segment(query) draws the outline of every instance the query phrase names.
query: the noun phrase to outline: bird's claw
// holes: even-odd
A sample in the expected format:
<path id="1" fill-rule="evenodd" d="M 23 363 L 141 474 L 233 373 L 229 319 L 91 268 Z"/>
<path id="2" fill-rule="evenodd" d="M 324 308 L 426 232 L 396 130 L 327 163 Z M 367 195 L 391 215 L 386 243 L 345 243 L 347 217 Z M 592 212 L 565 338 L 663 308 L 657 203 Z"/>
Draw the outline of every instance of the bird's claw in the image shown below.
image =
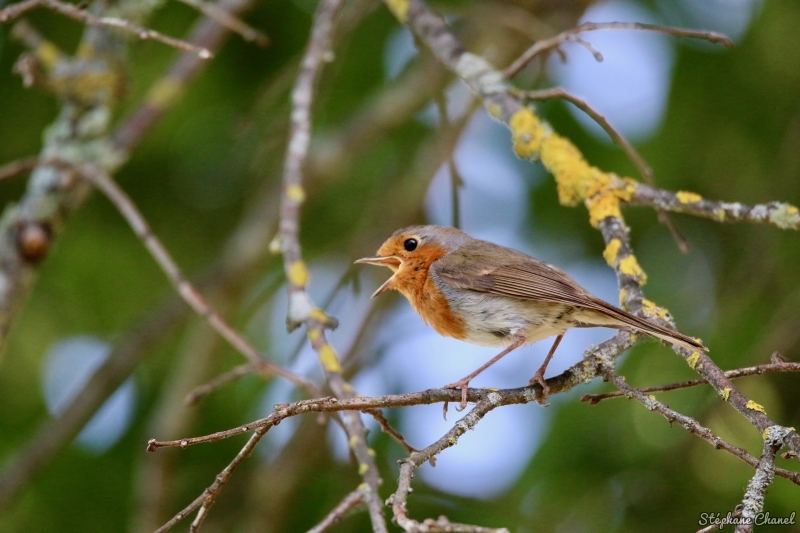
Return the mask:
<path id="1" fill-rule="evenodd" d="M 459 412 L 463 411 L 466 407 L 467 403 L 467 396 L 469 381 L 467 380 L 461 380 L 444 386 L 443 388 L 448 389 L 461 389 L 461 400 L 459 404 L 455 409 Z M 445 417 L 446 415 L 446 407 L 445 409 Z"/>
<path id="2" fill-rule="evenodd" d="M 550 405 L 544 402 L 544 400 L 550 394 L 550 389 L 546 382 L 544 378 L 544 372 L 542 368 L 540 368 L 529 381 L 529 385 L 532 385 L 538 383 L 542 389 L 541 398 L 536 401 L 541 405 L 544 406 Z"/>

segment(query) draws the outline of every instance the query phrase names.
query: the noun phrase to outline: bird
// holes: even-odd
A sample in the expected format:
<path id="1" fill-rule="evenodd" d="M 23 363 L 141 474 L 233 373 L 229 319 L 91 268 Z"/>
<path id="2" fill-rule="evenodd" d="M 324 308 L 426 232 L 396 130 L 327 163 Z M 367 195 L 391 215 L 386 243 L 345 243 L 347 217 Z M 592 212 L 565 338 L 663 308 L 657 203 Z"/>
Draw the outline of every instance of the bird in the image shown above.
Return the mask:
<path id="1" fill-rule="evenodd" d="M 545 398 L 550 392 L 543 375 L 566 330 L 577 327 L 604 327 L 635 330 L 690 351 L 708 350 L 699 340 L 626 312 L 592 295 L 563 271 L 516 250 L 472 237 L 458 228 L 430 225 L 414 225 L 395 231 L 378 249 L 375 256 L 358 259 L 355 263 L 388 267 L 394 274 L 372 294 L 373 299 L 388 290 L 398 290 L 425 322 L 441 335 L 481 346 L 504 347 L 502 351 L 470 374 L 443 388 L 461 389 L 460 411 L 466 407 L 468 382 L 516 348 L 555 336 L 555 340 L 543 363 L 528 383 L 540 383 Z"/>

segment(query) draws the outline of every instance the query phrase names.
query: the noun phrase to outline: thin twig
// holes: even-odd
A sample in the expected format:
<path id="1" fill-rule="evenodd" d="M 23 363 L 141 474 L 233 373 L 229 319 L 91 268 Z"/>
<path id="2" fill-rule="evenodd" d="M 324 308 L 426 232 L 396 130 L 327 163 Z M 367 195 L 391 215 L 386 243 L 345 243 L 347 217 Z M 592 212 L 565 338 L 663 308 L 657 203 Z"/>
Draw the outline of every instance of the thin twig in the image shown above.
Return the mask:
<path id="1" fill-rule="evenodd" d="M 723 449 L 754 468 L 758 468 L 760 461 L 741 448 L 732 445 L 722 439 L 690 417 L 679 413 L 671 409 L 664 404 L 628 385 L 624 379 L 603 364 L 599 370 L 604 377 L 624 392 L 627 397 L 634 399 L 641 403 L 649 410 L 660 414 L 670 422 L 677 422 L 688 431 L 713 445 L 717 449 Z M 800 486 L 800 473 L 776 468 L 775 473 Z M 787 430 L 783 435 L 790 433 L 790 428 L 783 428 L 779 426 L 774 426 L 776 432 L 780 428 Z"/>
<path id="2" fill-rule="evenodd" d="M 216 477 L 213 483 L 189 505 L 158 529 L 155 533 L 163 533 L 182 520 L 190 513 L 198 509 L 198 513 L 190 527 L 190 533 L 196 533 L 206 517 L 210 508 L 221 490 L 238 466 L 249 456 L 256 445 L 267 432 L 267 426 L 256 430 L 246 444 L 229 464 Z"/>
<path id="3" fill-rule="evenodd" d="M 355 396 L 355 390 L 343 377 L 341 364 L 335 350 L 327 341 L 325 330 L 338 326 L 338 321 L 317 307 L 307 292 L 308 273 L 299 241 L 299 221 L 300 207 L 305 197 L 302 180 L 310 143 L 312 107 L 316 85 L 324 63 L 332 58 L 330 43 L 337 16 L 343 4 L 343 0 L 321 0 L 316 10 L 309 40 L 291 96 L 292 107 L 289 136 L 283 170 L 279 231 L 281 248 L 288 285 L 289 305 L 287 316 L 287 326 L 290 331 L 303 325 L 324 370 L 329 385 L 338 398 L 347 399 Z M 367 488 L 365 498 L 373 531 L 377 533 L 385 533 L 387 528 L 383 513 L 383 506 L 378 489 L 381 482 L 374 456 L 366 441 L 366 431 L 359 413 L 355 411 L 347 411 L 342 417 L 350 445 L 359 465 L 359 472 Z"/>
<path id="4" fill-rule="evenodd" d="M 111 136 L 111 140 L 115 149 L 127 154 L 142 140 L 158 119 L 176 103 L 180 101 L 180 97 L 191 81 L 207 62 L 201 59 L 194 53 L 183 53 L 149 88 L 144 99 L 139 105 L 121 124 Z M 193 28 L 189 40 L 196 46 L 216 52 L 222 45 L 228 35 L 228 29 L 214 20 L 203 17 Z M 235 17 L 253 6 L 252 0 L 222 0 L 219 6 Z"/>
<path id="5" fill-rule="evenodd" d="M 407 458 L 399 461 L 400 467 L 397 490 L 386 503 L 392 506 L 395 522 L 407 532 L 412 533 L 423 532 L 443 532 L 458 531 L 479 533 L 508 533 L 508 529 L 502 528 L 498 529 L 486 528 L 480 526 L 450 523 L 445 517 L 440 517 L 438 521 L 426 520 L 421 523 L 409 517 L 407 510 L 407 500 L 411 490 L 411 481 L 417 468 L 433 458 L 444 450 L 457 444 L 459 437 L 472 428 L 489 412 L 502 404 L 503 397 L 497 392 L 488 392 L 485 398 L 478 401 L 473 409 L 456 423 L 448 432 L 435 442 L 422 450 L 413 453 Z"/>
<path id="6" fill-rule="evenodd" d="M 257 368 L 252 362 L 234 367 L 229 371 L 215 377 L 209 381 L 196 387 L 187 394 L 183 401 L 188 405 L 194 405 L 202 398 L 216 390 L 218 388 L 228 383 L 255 372 Z"/>
<path id="7" fill-rule="evenodd" d="M 648 24 L 615 22 L 597 23 L 586 22 L 576 27 L 561 33 L 551 38 L 536 42 L 508 67 L 502 72 L 506 78 L 511 78 L 524 68 L 533 58 L 542 53 L 560 47 L 564 42 L 569 41 L 579 42 L 576 37 L 577 34 L 589 31 L 611 29 L 644 30 L 657 32 L 675 36 L 702 39 L 715 43 L 720 43 L 730 49 L 733 45 L 732 41 L 725 35 L 709 31 L 704 31 Z M 603 60 L 601 55 L 599 59 L 595 53 L 595 58 L 599 61 Z"/>
<path id="8" fill-rule="evenodd" d="M 612 126 L 604 116 L 595 110 L 584 100 L 559 87 L 541 90 L 524 92 L 523 96 L 527 99 L 534 100 L 543 100 L 556 98 L 569 101 L 588 115 L 607 133 L 616 144 L 620 146 L 637 169 L 643 180 L 649 185 L 654 187 L 655 185 L 652 169 L 631 143 L 619 132 Z M 689 253 L 689 246 L 687 240 L 680 232 L 666 212 L 662 208 L 657 209 L 659 222 L 663 224 L 670 232 L 682 253 Z"/>
<path id="9" fill-rule="evenodd" d="M 304 377 L 290 371 L 271 361 L 267 360 L 245 339 L 230 326 L 208 303 L 196 288 L 189 282 L 164 246 L 153 233 L 150 227 L 136 206 L 122 189 L 109 177 L 96 167 L 87 164 L 81 167 L 81 174 L 98 188 L 120 212 L 164 272 L 176 291 L 192 309 L 207 320 L 210 326 L 243 355 L 267 378 L 278 375 L 309 391 L 312 395 L 316 395 L 317 387 L 313 382 Z"/>
<path id="10" fill-rule="evenodd" d="M 36 157 L 30 157 L 9 163 L 0 167 L 0 181 L 6 180 L 15 177 L 20 174 L 33 170 L 37 165 L 40 160 Z"/>
<path id="11" fill-rule="evenodd" d="M 99 17 L 75 5 L 55 0 L 25 0 L 0 10 L 0 22 L 5 22 L 16 18 L 27 12 L 40 7 L 50 9 L 68 17 L 88 25 L 112 28 L 116 28 L 135 35 L 142 39 L 152 39 L 181 50 L 195 52 L 201 59 L 208 59 L 214 56 L 212 52 L 206 48 L 196 46 L 189 42 L 164 35 L 158 32 L 120 18 L 112 17 Z"/>
<path id="12" fill-rule="evenodd" d="M 708 200 L 693 192 L 682 191 L 674 192 L 655 188 L 642 184 L 636 184 L 628 204 L 636 206 L 644 206 L 668 210 L 674 212 L 688 214 L 726 223 L 739 222 L 764 223 L 773 225 L 781 229 L 800 229 L 800 211 L 796 206 L 779 202 L 774 202 L 763 204 L 748 205 L 737 202 L 725 202 Z"/>
<path id="13" fill-rule="evenodd" d="M 725 371 L 724 374 L 727 378 L 734 379 L 746 376 L 757 375 L 778 372 L 800 372 L 800 363 L 783 362 L 781 363 L 773 363 Z M 692 387 L 709 383 L 704 379 L 695 379 L 681 382 L 649 387 L 639 388 L 637 390 L 643 393 L 662 392 Z M 603 400 L 611 398 L 623 397 L 626 395 L 621 391 L 612 391 L 612 392 L 597 394 L 587 394 L 581 397 L 581 401 L 594 405 Z"/>
<path id="14" fill-rule="evenodd" d="M 402 434 L 392 426 L 388 420 L 379 409 L 365 410 L 364 412 L 370 415 L 378 422 L 381 427 L 382 431 L 389 435 L 402 446 L 409 453 L 413 453 L 419 450 L 410 445 Z"/>
<path id="15" fill-rule="evenodd" d="M 365 495 L 363 490 L 359 488 L 353 491 L 343 498 L 341 502 L 335 507 L 315 526 L 309 529 L 307 533 L 322 533 L 340 521 L 354 508 L 363 501 Z"/>
<path id="16" fill-rule="evenodd" d="M 452 219 L 452 227 L 461 228 L 460 205 L 460 190 L 464 185 L 464 181 L 459 171 L 455 162 L 455 156 L 452 151 L 447 159 L 447 164 L 451 185 Z M 439 114 L 441 127 L 448 130 L 452 128 L 448 113 L 445 93 L 442 91 L 436 96 L 435 100 Z"/>
<path id="17" fill-rule="evenodd" d="M 227 10 L 216 4 L 203 0 L 179 0 L 182 2 L 194 8 L 210 19 L 215 21 L 229 30 L 240 35 L 244 39 L 260 46 L 267 46 L 269 43 L 269 38 L 262 32 L 250 26 L 232 14 Z"/>

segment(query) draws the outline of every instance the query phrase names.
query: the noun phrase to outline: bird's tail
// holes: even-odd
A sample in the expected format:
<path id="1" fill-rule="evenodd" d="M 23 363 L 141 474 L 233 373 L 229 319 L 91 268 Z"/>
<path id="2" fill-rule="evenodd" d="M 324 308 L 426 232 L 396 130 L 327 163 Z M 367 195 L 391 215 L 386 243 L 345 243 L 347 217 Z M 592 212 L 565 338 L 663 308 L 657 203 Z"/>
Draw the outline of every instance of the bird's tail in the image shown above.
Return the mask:
<path id="1" fill-rule="evenodd" d="M 698 340 L 683 334 L 677 331 L 646 320 L 615 307 L 599 299 L 595 299 L 592 306 L 588 306 L 584 309 L 593 311 L 590 322 L 593 325 L 599 325 L 615 327 L 628 326 L 647 334 L 691 351 L 709 351 L 706 347 Z M 580 316 L 575 316 L 580 320 Z"/>

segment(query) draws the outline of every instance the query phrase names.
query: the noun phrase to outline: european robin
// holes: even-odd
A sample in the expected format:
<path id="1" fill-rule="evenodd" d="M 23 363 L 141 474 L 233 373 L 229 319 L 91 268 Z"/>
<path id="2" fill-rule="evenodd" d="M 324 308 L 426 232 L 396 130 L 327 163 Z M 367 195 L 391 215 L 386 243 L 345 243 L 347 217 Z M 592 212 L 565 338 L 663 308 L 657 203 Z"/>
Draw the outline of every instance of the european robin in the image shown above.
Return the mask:
<path id="1" fill-rule="evenodd" d="M 562 271 L 513 249 L 473 238 L 457 228 L 428 225 L 408 227 L 397 231 L 382 244 L 375 256 L 360 259 L 355 262 L 387 266 L 394 274 L 373 293 L 374 297 L 392 288 L 404 295 L 424 321 L 440 334 L 482 346 L 504 346 L 502 351 L 471 374 L 445 387 L 462 390 L 461 410 L 466 406 L 467 388 L 471 379 L 516 348 L 553 336 L 555 340 L 544 362 L 528 383 L 539 382 L 545 395 L 550 391 L 544 379 L 544 372 L 565 331 L 574 327 L 606 327 L 636 330 L 689 350 L 707 350 L 698 340 L 628 313 L 593 296 Z"/>

